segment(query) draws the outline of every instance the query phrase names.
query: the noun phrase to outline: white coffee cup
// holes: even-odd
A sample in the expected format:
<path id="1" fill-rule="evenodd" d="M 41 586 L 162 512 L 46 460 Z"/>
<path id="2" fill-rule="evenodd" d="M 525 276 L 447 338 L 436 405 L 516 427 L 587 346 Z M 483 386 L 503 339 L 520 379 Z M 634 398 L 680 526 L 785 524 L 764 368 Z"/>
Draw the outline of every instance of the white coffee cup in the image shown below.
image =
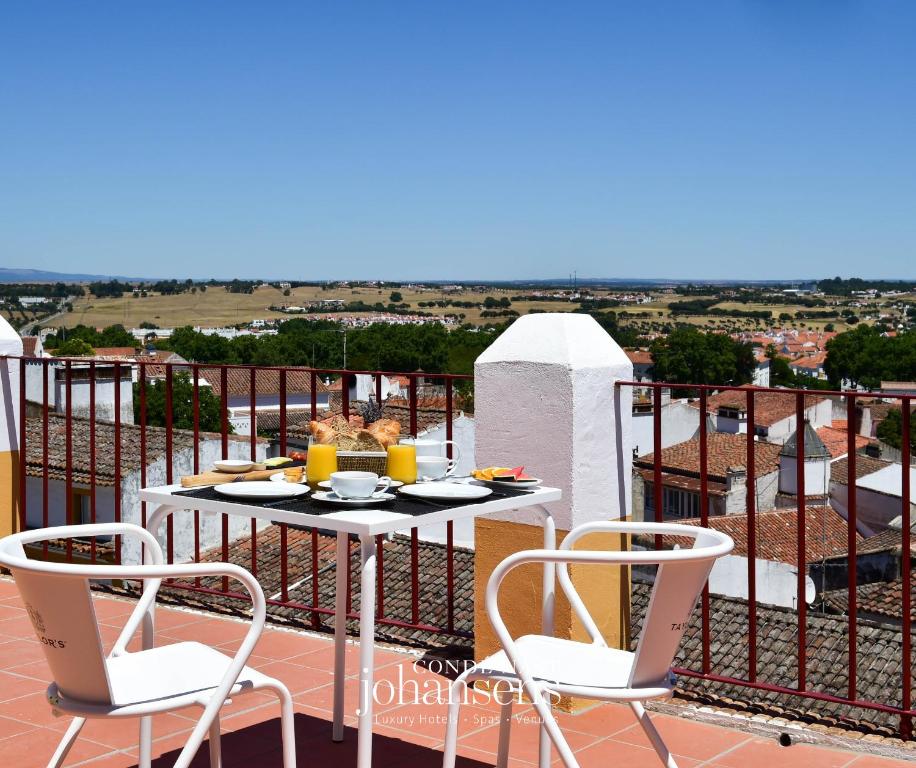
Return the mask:
<path id="1" fill-rule="evenodd" d="M 421 456 L 416 457 L 417 471 L 417 475 L 420 480 L 434 480 L 441 479 L 453 473 L 457 465 L 457 461 L 439 456 Z"/>
<path id="2" fill-rule="evenodd" d="M 375 495 L 387 492 L 390 486 L 391 480 L 388 476 L 380 477 L 375 473 L 360 471 L 339 471 L 330 474 L 330 482 L 333 492 L 339 497 L 345 499 L 367 499 Z M 377 491 L 377 487 L 381 482 L 385 485 Z"/>

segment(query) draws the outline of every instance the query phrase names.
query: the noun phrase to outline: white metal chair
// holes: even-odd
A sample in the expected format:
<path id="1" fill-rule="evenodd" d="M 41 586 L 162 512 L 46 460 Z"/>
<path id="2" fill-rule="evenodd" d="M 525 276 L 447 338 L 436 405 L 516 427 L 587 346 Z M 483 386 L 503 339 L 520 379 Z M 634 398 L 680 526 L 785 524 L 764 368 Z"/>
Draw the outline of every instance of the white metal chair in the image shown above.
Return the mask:
<path id="1" fill-rule="evenodd" d="M 734 543 L 727 535 L 705 528 L 673 524 L 614 521 L 584 524 L 569 532 L 558 550 L 523 550 L 504 559 L 493 572 L 486 588 L 486 611 L 503 649 L 471 667 L 457 678 L 451 688 L 444 751 L 443 768 L 455 767 L 459 707 L 471 682 L 486 679 L 507 687 L 517 695 L 497 698 L 502 707 L 497 764 L 502 768 L 508 764 L 512 700 L 523 691 L 538 712 L 545 732 L 568 768 L 578 768 L 578 763 L 551 712 L 551 699 L 564 696 L 628 703 L 663 763 L 669 768 L 678 766 L 642 705 L 643 700 L 670 697 L 674 691 L 671 664 L 698 598 L 715 561 L 732 550 Z M 636 652 L 609 648 L 570 579 L 568 564 L 659 565 Z M 507 573 L 525 563 L 555 564 L 560 585 L 591 639 L 591 644 L 541 635 L 526 635 L 513 640 L 498 610 L 498 591 Z M 693 548 L 652 551 L 605 551 L 571 550 L 576 541 L 591 533 L 660 534 L 692 538 Z M 541 766 L 549 763 L 549 742 L 541 738 Z"/>
<path id="2" fill-rule="evenodd" d="M 0 540 L 0 564 L 12 572 L 55 680 L 46 691 L 54 713 L 75 716 L 48 765 L 59 768 L 88 718 L 140 717 L 139 767 L 149 768 L 151 761 L 152 715 L 197 705 L 204 711 L 173 766 L 187 768 L 208 732 L 211 767 L 221 766 L 219 711 L 227 699 L 260 689 L 274 690 L 280 701 L 284 768 L 295 768 L 293 708 L 290 693 L 282 683 L 245 666 L 265 624 L 266 602 L 259 584 L 249 572 L 234 564 L 219 563 L 163 565 L 163 551 L 154 536 L 136 525 L 116 523 L 54 527 L 11 535 Z M 153 647 L 154 600 L 162 578 L 215 576 L 229 576 L 241 582 L 251 595 L 253 610 L 251 625 L 233 658 L 196 641 Z M 145 547 L 147 564 L 128 566 L 94 565 L 46 562 L 27 558 L 24 546 L 48 539 L 126 535 L 138 537 Z M 104 653 L 89 584 L 92 579 L 144 579 L 144 591 L 108 656 Z M 127 652 L 127 645 L 142 624 L 142 651 Z"/>

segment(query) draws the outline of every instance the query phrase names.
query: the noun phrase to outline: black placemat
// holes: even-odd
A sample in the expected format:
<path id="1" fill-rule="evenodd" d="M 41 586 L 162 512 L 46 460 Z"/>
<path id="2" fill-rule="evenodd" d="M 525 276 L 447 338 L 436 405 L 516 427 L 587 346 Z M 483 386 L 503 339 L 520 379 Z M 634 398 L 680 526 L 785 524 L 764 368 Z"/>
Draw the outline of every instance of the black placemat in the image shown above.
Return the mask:
<path id="1" fill-rule="evenodd" d="M 491 488 L 492 494 L 479 499 L 461 500 L 455 503 L 436 500 L 422 500 L 395 492 L 396 498 L 388 502 L 372 506 L 373 509 L 384 509 L 397 513 L 415 517 L 432 513 L 438 510 L 482 504 L 493 500 L 525 496 L 531 493 L 529 489 L 505 488 Z M 265 506 L 269 508 L 312 515 L 323 515 L 340 511 L 344 508 L 314 500 L 311 496 L 295 498 L 281 501 L 242 499 L 229 497 L 216 492 L 212 486 L 176 492 L 172 495 L 250 506 Z"/>

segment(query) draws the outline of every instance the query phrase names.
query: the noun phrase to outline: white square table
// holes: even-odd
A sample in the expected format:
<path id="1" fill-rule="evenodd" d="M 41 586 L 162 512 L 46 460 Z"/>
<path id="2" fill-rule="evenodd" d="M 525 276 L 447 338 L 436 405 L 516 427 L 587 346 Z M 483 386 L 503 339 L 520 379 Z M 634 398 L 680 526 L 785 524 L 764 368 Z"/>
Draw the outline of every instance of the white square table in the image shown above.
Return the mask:
<path id="1" fill-rule="evenodd" d="M 349 561 L 349 534 L 359 536 L 362 563 L 359 632 L 360 653 L 357 768 L 370 768 L 372 759 L 372 721 L 374 672 L 376 537 L 402 530 L 521 509 L 531 509 L 540 515 L 544 531 L 544 548 L 552 549 L 556 547 L 555 524 L 545 504 L 560 500 L 562 492 L 557 488 L 541 487 L 525 491 L 513 489 L 513 496 L 499 490 L 479 501 L 451 505 L 447 502 L 424 503 L 400 497 L 386 505 L 368 508 L 340 510 L 307 497 L 292 498 L 285 502 L 272 501 L 265 503 L 221 497 L 209 488 L 189 489 L 176 485 L 141 489 L 140 501 L 158 505 L 148 519 L 147 530 L 156 535 L 165 518 L 176 511 L 187 510 L 232 515 L 337 532 L 335 600 L 335 648 L 332 740 L 343 741 L 344 715 L 347 568 L 339 565 Z M 544 565 L 543 632 L 553 634 L 554 566 Z"/>

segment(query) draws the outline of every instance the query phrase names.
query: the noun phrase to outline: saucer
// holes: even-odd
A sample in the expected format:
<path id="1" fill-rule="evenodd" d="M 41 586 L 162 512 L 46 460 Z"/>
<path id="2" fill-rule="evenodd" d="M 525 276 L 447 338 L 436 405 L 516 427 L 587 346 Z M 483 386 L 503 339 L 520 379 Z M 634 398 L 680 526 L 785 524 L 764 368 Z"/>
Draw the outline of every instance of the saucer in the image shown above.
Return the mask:
<path id="1" fill-rule="evenodd" d="M 330 480 L 325 480 L 327 481 L 322 481 L 317 484 L 319 488 L 331 490 L 331 484 Z M 389 488 L 397 488 L 403 485 L 403 482 L 394 480 L 391 480 Z M 380 483 L 376 488 L 380 488 L 384 487 L 384 484 Z"/>
<path id="2" fill-rule="evenodd" d="M 317 501 L 344 507 L 364 507 L 371 506 L 387 502 L 395 499 L 395 495 L 388 493 L 380 493 L 369 498 L 357 499 L 352 499 L 342 498 L 332 491 L 315 491 L 311 498 Z"/>

